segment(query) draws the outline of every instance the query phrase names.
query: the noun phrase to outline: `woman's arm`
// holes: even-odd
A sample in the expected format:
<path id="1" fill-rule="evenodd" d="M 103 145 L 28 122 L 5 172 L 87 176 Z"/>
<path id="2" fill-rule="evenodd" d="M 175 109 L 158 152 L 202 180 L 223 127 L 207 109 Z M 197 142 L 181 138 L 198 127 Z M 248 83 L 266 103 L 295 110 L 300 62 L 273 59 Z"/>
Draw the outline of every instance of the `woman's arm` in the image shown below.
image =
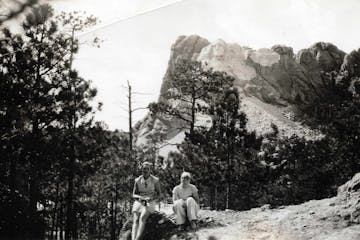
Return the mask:
<path id="1" fill-rule="evenodd" d="M 197 203 L 198 205 L 199 203 L 199 196 L 197 188 L 193 191 L 192 196 Z"/>
<path id="2" fill-rule="evenodd" d="M 180 198 L 178 197 L 176 189 L 174 187 L 173 192 L 172 198 L 173 202 L 174 202 Z"/>

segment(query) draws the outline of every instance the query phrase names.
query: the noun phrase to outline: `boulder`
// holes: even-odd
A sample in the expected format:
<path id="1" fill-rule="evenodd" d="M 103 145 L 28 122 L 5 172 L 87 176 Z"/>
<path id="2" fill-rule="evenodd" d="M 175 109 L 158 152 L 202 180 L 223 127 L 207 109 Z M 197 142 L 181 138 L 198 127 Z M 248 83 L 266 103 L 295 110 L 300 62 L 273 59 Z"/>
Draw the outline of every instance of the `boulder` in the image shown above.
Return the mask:
<path id="1" fill-rule="evenodd" d="M 171 218 L 165 214 L 160 212 L 156 212 L 152 214 L 151 214 L 148 219 L 145 227 L 145 231 L 143 235 L 143 239 L 150 240 L 160 240 L 172 235 L 172 234 L 176 228 L 175 224 Z M 131 240 L 131 233 L 132 229 L 133 219 L 131 216 L 125 223 L 122 228 L 120 232 L 119 240 Z"/>
<path id="2" fill-rule="evenodd" d="M 353 178 L 338 188 L 338 198 L 343 202 L 344 206 L 341 210 L 341 212 L 345 219 L 346 220 L 351 224 L 360 224 L 360 173 L 357 173 Z"/>
<path id="3" fill-rule="evenodd" d="M 353 178 L 338 188 L 338 195 L 347 194 L 360 193 L 360 173 L 357 173 Z"/>

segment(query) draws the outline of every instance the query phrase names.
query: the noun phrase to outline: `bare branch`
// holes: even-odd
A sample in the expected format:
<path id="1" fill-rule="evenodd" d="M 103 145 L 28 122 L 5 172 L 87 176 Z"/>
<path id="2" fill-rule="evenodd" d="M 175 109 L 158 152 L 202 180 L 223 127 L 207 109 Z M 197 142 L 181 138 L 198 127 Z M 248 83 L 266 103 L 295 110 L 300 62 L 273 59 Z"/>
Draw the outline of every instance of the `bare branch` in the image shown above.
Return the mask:
<path id="1" fill-rule="evenodd" d="M 133 112 L 139 110 L 144 110 L 149 108 L 147 107 L 137 107 L 139 108 L 135 108 L 130 111 Z"/>

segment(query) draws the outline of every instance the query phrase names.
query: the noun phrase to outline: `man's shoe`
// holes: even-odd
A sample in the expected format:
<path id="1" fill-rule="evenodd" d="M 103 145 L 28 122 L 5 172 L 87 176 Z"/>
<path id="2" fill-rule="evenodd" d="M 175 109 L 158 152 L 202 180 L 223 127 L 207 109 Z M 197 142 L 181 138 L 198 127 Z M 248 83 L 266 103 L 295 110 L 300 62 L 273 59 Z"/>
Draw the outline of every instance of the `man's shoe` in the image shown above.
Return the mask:
<path id="1" fill-rule="evenodd" d="M 191 226 L 190 224 L 191 228 L 192 229 L 196 229 L 197 227 L 196 221 L 194 220 L 192 221 L 191 222 Z"/>

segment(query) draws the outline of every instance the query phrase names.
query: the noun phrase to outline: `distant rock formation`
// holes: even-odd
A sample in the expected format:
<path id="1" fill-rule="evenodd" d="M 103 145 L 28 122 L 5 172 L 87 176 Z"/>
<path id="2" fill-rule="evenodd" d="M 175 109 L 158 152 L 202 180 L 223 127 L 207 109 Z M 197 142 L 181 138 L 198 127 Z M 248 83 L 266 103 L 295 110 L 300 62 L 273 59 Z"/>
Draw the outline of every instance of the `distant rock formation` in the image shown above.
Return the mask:
<path id="1" fill-rule="evenodd" d="M 168 68 L 165 74 L 163 82 L 161 87 L 160 96 L 169 88 L 169 84 L 170 76 L 173 71 L 175 67 L 175 63 L 180 59 L 184 59 L 196 61 L 199 54 L 204 47 L 211 43 L 207 40 L 195 35 L 189 36 L 181 36 L 177 38 L 176 42 L 172 45 L 170 59 L 168 63 Z"/>
<path id="2" fill-rule="evenodd" d="M 340 69 L 344 59 L 345 53 L 332 44 L 320 42 L 315 44 L 309 48 L 301 50 L 295 55 L 291 47 L 276 45 L 269 49 L 262 49 L 256 50 L 236 44 L 231 44 L 221 40 L 210 43 L 205 39 L 195 35 L 189 36 L 180 36 L 172 47 L 168 69 L 165 75 L 161 91 L 163 93 L 167 90 L 170 79 L 170 73 L 174 70 L 174 65 L 179 58 L 199 61 L 216 70 L 220 71 L 224 71 L 236 78 L 235 84 L 248 95 L 254 96 L 264 102 L 273 104 L 286 105 L 290 103 L 307 103 L 326 94 L 326 86 L 322 80 L 321 73 Z"/>
<path id="3" fill-rule="evenodd" d="M 211 43 L 207 40 L 196 35 L 180 36 L 172 46 L 167 70 L 163 79 L 159 99 L 170 88 L 171 76 L 179 59 L 184 59 L 203 62 L 204 66 L 219 71 L 224 71 L 231 75 L 235 78 L 235 83 L 241 93 L 242 99 L 242 108 L 249 117 L 249 129 L 262 133 L 269 131 L 272 123 L 278 125 L 281 134 L 286 135 L 298 134 L 304 136 L 313 134 L 308 129 L 292 119 L 292 107 L 297 104 L 305 104 L 313 102 L 326 96 L 330 85 L 324 77 L 324 72 L 344 70 L 351 72 L 360 72 L 360 67 L 354 64 L 360 56 L 360 51 L 353 51 L 349 56 L 330 43 L 319 42 L 306 49 L 300 50 L 296 55 L 291 47 L 280 45 L 276 45 L 269 49 L 265 48 L 256 50 L 220 40 Z M 181 134 L 181 121 L 173 119 L 153 119 L 148 115 L 145 120 L 137 126 L 137 144 L 146 143 L 145 137 L 150 133 L 154 133 L 160 129 L 166 133 L 165 139 L 175 143 Z"/>
<path id="4" fill-rule="evenodd" d="M 352 51 L 350 54 L 349 54 L 345 56 L 344 61 L 341 67 L 342 70 L 344 70 L 348 71 L 348 74 L 353 75 L 359 75 L 360 73 L 360 65 L 356 64 L 359 62 L 360 62 L 360 49 Z"/>

